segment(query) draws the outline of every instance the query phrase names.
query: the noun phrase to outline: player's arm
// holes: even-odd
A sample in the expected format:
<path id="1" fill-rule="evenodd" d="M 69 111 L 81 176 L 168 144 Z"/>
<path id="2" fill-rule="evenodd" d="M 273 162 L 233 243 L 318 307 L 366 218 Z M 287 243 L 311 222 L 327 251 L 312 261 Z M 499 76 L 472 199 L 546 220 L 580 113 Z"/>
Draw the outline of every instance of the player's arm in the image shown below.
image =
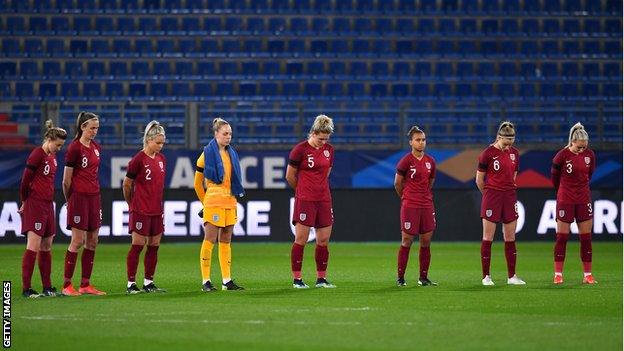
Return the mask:
<path id="1" fill-rule="evenodd" d="M 194 189 L 197 196 L 200 201 L 203 201 L 205 195 L 204 180 L 203 169 L 198 167 L 196 170 L 194 178 Z"/>
<path id="2" fill-rule="evenodd" d="M 20 185 L 20 193 L 21 205 L 17 213 L 22 213 L 24 208 L 24 204 L 27 199 L 29 192 L 29 188 L 31 183 L 35 176 L 36 166 L 28 164 L 24 170 L 22 178 Z"/>
<path id="3" fill-rule="evenodd" d="M 327 174 L 327 177 L 325 178 L 329 178 L 329 177 L 331 173 L 332 167 L 329 167 Z"/>
<path id="4" fill-rule="evenodd" d="M 398 172 L 395 174 L 394 183 L 394 187 L 396 192 L 399 197 L 402 197 L 404 175 L 400 174 Z"/>
<path id="5" fill-rule="evenodd" d="M 485 172 L 478 170 L 477 169 L 475 180 L 477 187 L 481 193 L 482 191 L 483 193 L 485 182 Z"/>
<path id="6" fill-rule="evenodd" d="M 74 169 L 73 167 L 65 166 L 64 170 L 62 183 L 63 193 L 65 197 L 66 202 L 69 201 L 70 195 L 71 197 L 71 192 L 72 178 Z"/>
<path id="7" fill-rule="evenodd" d="M 285 178 L 289 185 L 292 189 L 296 189 L 297 183 L 297 176 L 298 168 L 294 167 L 294 166 L 290 164 L 287 166 Z M 328 171 L 328 175 L 329 177 L 329 173 Z"/>
<path id="8" fill-rule="evenodd" d="M 134 184 L 134 180 L 126 176 L 123 181 L 122 190 L 123 188 L 123 195 L 125 200 L 130 208 L 132 197 L 132 188 Z"/>
<path id="9" fill-rule="evenodd" d="M 553 162 L 551 168 L 551 182 L 552 182 L 555 189 L 556 190 L 558 190 L 560 184 L 561 170 L 561 160 L 557 154 L 553 160 Z"/>
<path id="10" fill-rule="evenodd" d="M 430 178 L 429 181 L 429 187 L 430 191 L 432 189 L 434 184 L 435 178 Z"/>

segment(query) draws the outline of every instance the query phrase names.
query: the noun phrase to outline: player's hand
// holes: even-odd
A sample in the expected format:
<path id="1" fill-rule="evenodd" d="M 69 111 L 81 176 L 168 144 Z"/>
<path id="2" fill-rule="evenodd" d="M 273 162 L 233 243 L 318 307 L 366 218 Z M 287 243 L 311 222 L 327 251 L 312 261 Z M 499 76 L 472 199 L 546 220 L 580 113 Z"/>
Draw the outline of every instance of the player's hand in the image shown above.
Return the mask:
<path id="1" fill-rule="evenodd" d="M 198 213 L 198 216 L 201 218 L 203 218 L 203 215 L 204 213 L 202 208 Z"/>
<path id="2" fill-rule="evenodd" d="M 17 212 L 20 214 L 22 214 L 24 212 L 25 200 L 21 205 Z"/>

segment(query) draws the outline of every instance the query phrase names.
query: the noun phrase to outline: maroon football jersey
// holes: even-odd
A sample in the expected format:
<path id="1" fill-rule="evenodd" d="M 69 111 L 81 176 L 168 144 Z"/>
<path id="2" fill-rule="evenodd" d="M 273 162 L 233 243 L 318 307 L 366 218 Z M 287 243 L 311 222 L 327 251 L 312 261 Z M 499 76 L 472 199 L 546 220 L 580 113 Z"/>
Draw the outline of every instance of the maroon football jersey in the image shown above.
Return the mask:
<path id="1" fill-rule="evenodd" d="M 73 171 L 71 187 L 74 192 L 89 194 L 98 194 L 100 190 L 98 175 L 100 160 L 100 146 L 92 140 L 89 147 L 85 147 L 79 140 L 75 140 L 70 143 L 65 156 L 66 167 L 72 167 Z"/>
<path id="2" fill-rule="evenodd" d="M 595 169 L 595 156 L 593 150 L 587 149 L 577 155 L 571 151 L 566 147 L 558 152 L 553 160 L 553 164 L 559 166 L 560 170 L 560 178 L 559 187 L 557 193 L 557 201 L 563 204 L 585 204 L 591 202 L 591 197 L 589 184 L 592 175 Z"/>
<path id="3" fill-rule="evenodd" d="M 430 179 L 435 178 L 436 167 L 434 159 L 426 154 L 419 160 L 410 152 L 401 159 L 397 165 L 396 172 L 404 177 L 403 184 L 403 190 L 401 199 L 404 206 L 412 208 L 433 208 L 433 196 L 429 185 Z"/>
<path id="4" fill-rule="evenodd" d="M 298 199 L 309 201 L 331 201 L 331 197 L 328 176 L 329 169 L 332 167 L 334 158 L 334 148 L 330 144 L 326 144 L 317 149 L 311 146 L 307 140 L 296 145 L 289 154 L 289 164 L 298 169 L 297 176 L 297 185 L 295 195 Z"/>
<path id="5" fill-rule="evenodd" d="M 54 197 L 54 179 L 57 169 L 57 162 L 55 154 L 46 154 L 42 147 L 36 147 L 31 153 L 26 163 L 28 168 L 29 168 L 35 172 L 34 177 L 28 187 L 28 198 L 32 198 L 45 201 L 52 201 Z"/>
<path id="6" fill-rule="evenodd" d="M 519 166 L 519 153 L 516 148 L 512 147 L 502 151 L 495 146 L 491 145 L 480 154 L 479 159 L 478 170 L 485 173 L 485 188 L 502 191 L 517 189 L 514 177 L 514 173 L 518 172 Z"/>
<path id="7" fill-rule="evenodd" d="M 165 179 L 166 162 L 165 158 L 161 153 L 157 153 L 153 159 L 147 155 L 141 150 L 129 161 L 126 176 L 134 181 L 134 185 L 130 209 L 144 215 L 161 215 L 163 212 L 163 195 Z"/>

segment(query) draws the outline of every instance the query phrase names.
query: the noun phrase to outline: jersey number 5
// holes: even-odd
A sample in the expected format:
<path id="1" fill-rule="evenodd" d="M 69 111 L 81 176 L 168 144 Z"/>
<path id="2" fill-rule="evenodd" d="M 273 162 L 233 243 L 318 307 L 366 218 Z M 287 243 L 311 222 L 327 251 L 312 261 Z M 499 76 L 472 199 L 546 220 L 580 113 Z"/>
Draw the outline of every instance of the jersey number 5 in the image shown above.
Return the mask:
<path id="1" fill-rule="evenodd" d="M 313 156 L 309 155 L 307 159 L 308 165 L 309 168 L 313 168 L 314 166 L 314 160 Z"/>

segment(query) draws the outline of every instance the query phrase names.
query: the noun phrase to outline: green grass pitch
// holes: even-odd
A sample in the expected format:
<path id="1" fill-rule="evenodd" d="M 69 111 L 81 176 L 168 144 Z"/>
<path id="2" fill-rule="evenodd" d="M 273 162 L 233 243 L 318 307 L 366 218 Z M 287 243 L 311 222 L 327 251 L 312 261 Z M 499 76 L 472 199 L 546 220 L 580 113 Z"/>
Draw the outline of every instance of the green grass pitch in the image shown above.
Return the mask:
<path id="1" fill-rule="evenodd" d="M 492 274 L 496 287 L 480 286 L 479 243 L 433 243 L 430 279 L 440 282 L 438 287 L 419 287 L 416 282 L 418 271 L 418 250 L 413 247 L 407 274 L 408 286 L 400 288 L 395 285 L 397 243 L 335 243 L 330 246 L 331 254 L 328 277 L 339 288 L 298 290 L 291 288 L 290 263 L 290 244 L 233 244 L 233 274 L 237 282 L 246 287 L 246 291 L 220 291 L 208 294 L 200 291 L 199 244 L 164 244 L 159 253 L 156 284 L 169 292 L 126 296 L 125 256 L 130 245 L 102 244 L 98 248 L 92 282 L 109 294 L 102 297 L 91 296 L 26 299 L 21 297 L 21 261 L 24 245 L 0 245 L 0 273 L 2 280 L 12 280 L 12 350 L 201 350 L 370 350 L 459 349 L 564 350 L 569 349 L 622 350 L 622 243 L 594 243 L 594 273 L 599 285 L 583 287 L 578 241 L 571 241 L 568 246 L 564 286 L 552 285 L 552 243 L 518 243 L 518 275 L 528 282 L 526 286 L 507 286 L 502 242 L 493 245 Z M 58 289 L 61 284 L 65 244 L 57 244 L 53 251 L 53 281 Z M 312 286 L 315 276 L 313 245 L 306 247 L 303 279 Z M 213 257 L 212 281 L 219 282 L 220 278 L 216 248 Z M 32 286 L 40 292 L 40 276 L 36 268 Z M 81 268 L 77 265 L 74 283 L 78 281 Z M 142 257 L 137 278 L 142 278 Z"/>

